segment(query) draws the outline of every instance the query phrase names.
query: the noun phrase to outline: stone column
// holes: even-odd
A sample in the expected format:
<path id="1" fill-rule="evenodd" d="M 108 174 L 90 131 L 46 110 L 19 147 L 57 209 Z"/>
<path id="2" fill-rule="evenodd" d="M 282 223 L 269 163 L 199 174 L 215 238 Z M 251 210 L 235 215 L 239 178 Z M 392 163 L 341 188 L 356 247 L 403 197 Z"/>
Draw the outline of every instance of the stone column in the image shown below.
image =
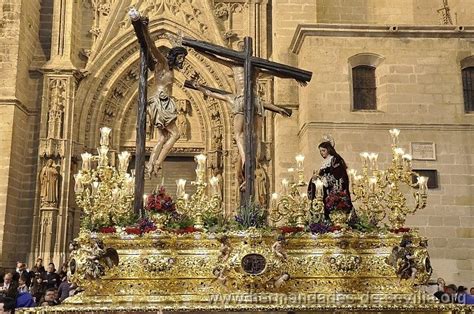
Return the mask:
<path id="1" fill-rule="evenodd" d="M 70 198 L 71 192 L 72 175 L 71 170 L 73 166 L 72 137 L 73 130 L 74 98 L 77 85 L 78 72 L 74 62 L 74 20 L 79 17 L 73 15 L 80 11 L 79 5 L 73 1 L 61 0 L 55 0 L 52 28 L 51 58 L 42 69 L 44 75 L 43 82 L 43 92 L 41 108 L 40 141 L 38 164 L 39 178 L 37 186 L 37 198 L 34 219 L 32 245 L 33 259 L 37 257 L 43 257 L 45 263 L 55 262 L 57 269 L 65 259 L 69 240 L 72 236 L 72 230 L 69 230 L 75 215 L 74 200 Z"/>

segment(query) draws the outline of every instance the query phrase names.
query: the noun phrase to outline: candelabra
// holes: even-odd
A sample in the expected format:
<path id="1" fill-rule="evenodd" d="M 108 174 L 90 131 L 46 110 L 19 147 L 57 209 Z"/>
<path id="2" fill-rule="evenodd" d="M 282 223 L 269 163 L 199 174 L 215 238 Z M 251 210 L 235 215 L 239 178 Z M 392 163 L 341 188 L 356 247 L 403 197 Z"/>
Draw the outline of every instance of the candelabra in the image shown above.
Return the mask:
<path id="1" fill-rule="evenodd" d="M 388 217 L 391 227 L 395 229 L 401 228 L 405 224 L 406 216 L 426 207 L 427 193 L 427 177 L 420 176 L 416 173 L 412 171 L 412 167 L 411 163 L 412 157 L 404 152 L 402 148 L 398 147 L 398 136 L 400 132 L 398 129 L 391 129 L 390 133 L 392 140 L 392 158 L 391 163 L 387 170 L 379 170 L 377 165 L 378 154 L 364 152 L 360 154 L 362 162 L 362 174 L 358 175 L 356 170 L 350 168 L 349 173 L 351 180 L 351 187 L 354 197 L 353 201 L 359 201 L 359 205 L 357 209 L 358 214 L 367 217 L 372 224 L 376 225 L 385 218 L 388 212 Z M 406 185 L 410 188 L 418 188 L 418 191 L 413 193 L 415 204 L 413 207 L 408 206 L 407 199 L 401 190 L 402 185 Z M 417 182 L 413 185 L 412 180 L 413 175 L 417 176 Z"/>
<path id="2" fill-rule="evenodd" d="M 297 177 L 295 181 L 294 175 L 295 169 L 290 167 L 288 170 L 289 177 L 282 180 L 281 196 L 276 193 L 272 193 L 271 204 L 271 211 L 269 216 L 273 223 L 277 223 L 285 220 L 287 222 L 295 222 L 297 227 L 304 228 L 306 220 L 307 220 L 313 215 L 318 215 L 323 212 L 322 201 L 322 196 L 315 201 L 316 206 L 309 201 L 306 193 L 300 192 L 300 188 L 307 186 L 304 181 L 303 166 L 304 156 L 300 155 L 295 157 L 297 164 Z"/>
<path id="3" fill-rule="evenodd" d="M 134 190 L 134 178 L 127 171 L 130 158 L 130 153 L 126 151 L 120 153 L 118 157 L 119 161 L 119 165 L 118 169 L 109 165 L 108 157 L 110 128 L 104 127 L 100 129 L 101 136 L 98 151 L 98 155 L 94 156 L 87 152 L 82 154 L 82 168 L 78 173 L 74 175 L 75 181 L 75 185 L 76 203 L 84 210 L 83 228 L 95 229 L 102 226 L 111 226 L 129 218 L 132 213 L 131 208 Z M 92 167 L 92 162 L 97 162 L 97 167 Z"/>
<path id="4" fill-rule="evenodd" d="M 178 212 L 194 218 L 194 228 L 203 228 L 203 221 L 202 217 L 206 214 L 217 215 L 221 214 L 222 198 L 219 186 L 219 179 L 213 176 L 209 180 L 210 196 L 206 193 L 208 185 L 205 181 L 206 159 L 206 155 L 201 154 L 194 157 L 197 163 L 196 172 L 196 181 L 191 182 L 191 184 L 196 186 L 196 192 L 190 197 L 185 191 L 186 180 L 182 179 L 177 180 L 177 194 L 176 207 Z"/>

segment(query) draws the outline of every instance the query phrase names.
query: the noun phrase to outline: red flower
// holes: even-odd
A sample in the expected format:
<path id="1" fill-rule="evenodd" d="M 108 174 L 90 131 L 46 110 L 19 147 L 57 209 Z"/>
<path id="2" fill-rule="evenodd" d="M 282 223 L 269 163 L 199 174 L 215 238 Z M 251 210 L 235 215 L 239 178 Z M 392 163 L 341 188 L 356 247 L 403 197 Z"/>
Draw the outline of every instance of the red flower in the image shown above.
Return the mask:
<path id="1" fill-rule="evenodd" d="M 295 233 L 300 232 L 304 230 L 302 227 L 301 227 L 283 226 L 279 228 L 281 233 L 284 234 Z"/>
<path id="2" fill-rule="evenodd" d="M 102 233 L 114 233 L 116 232 L 116 228 L 114 227 L 103 227 L 99 229 L 99 232 Z"/>
<path id="3" fill-rule="evenodd" d="M 126 233 L 129 234 L 133 234 L 140 235 L 141 233 L 141 232 L 140 228 L 136 227 L 127 227 L 125 230 Z"/>
<path id="4" fill-rule="evenodd" d="M 335 225 L 334 226 L 330 226 L 329 228 L 329 232 L 333 232 L 338 231 L 342 229 L 341 226 Z"/>
<path id="5" fill-rule="evenodd" d="M 174 232 L 178 234 L 183 234 L 196 232 L 200 232 L 202 230 L 197 228 L 196 228 L 192 226 L 188 226 L 180 229 L 176 229 L 172 230 Z"/>

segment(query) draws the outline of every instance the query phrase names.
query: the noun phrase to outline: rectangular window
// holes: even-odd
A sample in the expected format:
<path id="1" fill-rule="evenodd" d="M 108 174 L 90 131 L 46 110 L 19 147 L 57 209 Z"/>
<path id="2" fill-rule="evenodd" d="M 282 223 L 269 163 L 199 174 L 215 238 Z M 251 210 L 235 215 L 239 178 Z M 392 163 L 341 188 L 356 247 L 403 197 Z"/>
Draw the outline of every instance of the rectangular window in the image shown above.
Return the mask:
<path id="1" fill-rule="evenodd" d="M 353 110 L 376 110 L 376 86 L 375 71 L 375 67 L 368 66 L 363 65 L 352 68 L 353 90 Z"/>
<path id="2" fill-rule="evenodd" d="M 473 85 L 474 77 L 474 67 L 469 67 L 462 70 L 463 91 L 464 97 L 465 112 L 470 112 L 474 111 L 474 83 Z"/>

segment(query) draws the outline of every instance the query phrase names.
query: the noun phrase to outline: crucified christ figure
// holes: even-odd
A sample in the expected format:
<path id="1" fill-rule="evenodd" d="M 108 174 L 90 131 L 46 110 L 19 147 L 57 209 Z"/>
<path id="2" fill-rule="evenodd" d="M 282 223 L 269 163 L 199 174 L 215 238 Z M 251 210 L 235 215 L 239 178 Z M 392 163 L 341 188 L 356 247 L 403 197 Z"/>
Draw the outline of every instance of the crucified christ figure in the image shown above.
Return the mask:
<path id="1" fill-rule="evenodd" d="M 155 127 L 158 131 L 158 141 L 153 149 L 146 167 L 146 172 L 148 176 L 157 175 L 162 166 L 162 163 L 173 146 L 180 137 L 180 133 L 176 124 L 177 112 L 175 101 L 172 96 L 172 89 L 174 78 L 174 69 L 182 69 L 184 60 L 187 53 L 186 49 L 180 46 L 174 47 L 167 53 L 166 57 L 159 51 L 153 43 L 149 44 L 153 56 L 157 61 L 154 72 L 155 90 L 154 95 L 148 101 L 147 114 L 151 124 L 151 133 Z"/>
<path id="2" fill-rule="evenodd" d="M 244 95 L 244 68 L 240 64 L 221 58 L 209 53 L 200 52 L 205 56 L 214 61 L 224 65 L 232 69 L 235 87 L 235 94 L 223 94 L 209 90 L 193 81 L 193 87 L 203 93 L 204 95 L 225 101 L 229 106 L 233 114 L 234 114 L 233 123 L 234 134 L 240 156 L 241 166 L 242 168 L 245 163 L 244 123 L 244 110 L 245 106 Z M 255 134 L 257 150 L 257 159 L 261 159 L 261 133 L 264 111 L 266 109 L 280 114 L 287 117 L 291 116 L 291 111 L 263 101 L 258 96 L 258 92 L 254 90 L 254 100 L 256 117 L 255 122 Z M 259 75 L 258 71 L 255 71 L 255 79 Z"/>

